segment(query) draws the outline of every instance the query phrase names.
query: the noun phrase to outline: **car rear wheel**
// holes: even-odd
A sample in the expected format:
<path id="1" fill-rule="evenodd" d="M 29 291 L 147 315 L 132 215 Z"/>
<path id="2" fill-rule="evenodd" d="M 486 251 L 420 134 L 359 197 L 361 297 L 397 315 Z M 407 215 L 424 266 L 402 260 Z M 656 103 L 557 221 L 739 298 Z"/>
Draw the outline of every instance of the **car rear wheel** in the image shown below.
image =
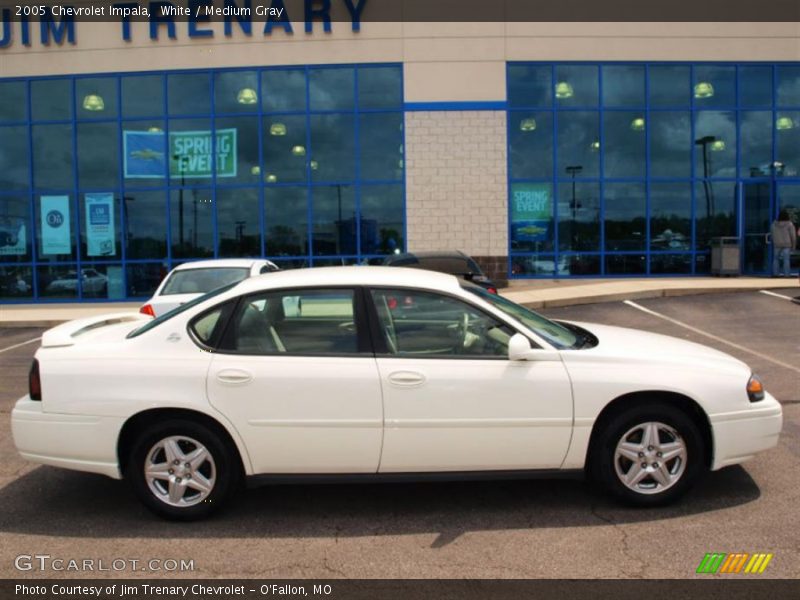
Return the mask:
<path id="1" fill-rule="evenodd" d="M 688 490 L 703 471 L 706 465 L 704 444 L 698 427 L 688 415 L 675 406 L 659 403 L 631 408 L 614 416 L 606 422 L 600 432 L 596 449 L 597 455 L 593 457 L 597 478 L 613 494 L 627 503 L 640 506 L 653 506 L 667 504 L 675 500 Z"/>
<path id="2" fill-rule="evenodd" d="M 202 424 L 189 421 L 169 421 L 150 428 L 141 433 L 132 447 L 126 470 L 126 476 L 140 500 L 152 511 L 162 517 L 175 520 L 193 520 L 203 518 L 222 507 L 234 493 L 241 479 L 241 470 L 234 450 L 212 429 Z"/>

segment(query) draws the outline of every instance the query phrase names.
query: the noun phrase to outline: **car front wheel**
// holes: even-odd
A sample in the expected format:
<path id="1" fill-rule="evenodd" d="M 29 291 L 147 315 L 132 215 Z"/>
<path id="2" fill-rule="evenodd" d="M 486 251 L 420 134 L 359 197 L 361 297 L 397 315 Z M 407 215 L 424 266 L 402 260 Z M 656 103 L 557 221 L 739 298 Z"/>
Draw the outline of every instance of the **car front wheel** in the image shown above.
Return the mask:
<path id="1" fill-rule="evenodd" d="M 141 434 L 133 445 L 126 470 L 126 476 L 137 495 L 150 510 L 162 517 L 175 520 L 193 520 L 206 517 L 224 505 L 235 491 L 240 480 L 240 467 L 234 452 L 216 432 L 202 424 L 193 422 L 171 421 L 152 427 Z"/>
<path id="2" fill-rule="evenodd" d="M 686 492 L 705 468 L 705 455 L 702 437 L 696 424 L 688 415 L 676 407 L 664 403 L 628 409 L 611 418 L 600 433 L 599 443 L 596 449 L 600 456 L 595 456 L 598 477 L 608 490 L 627 503 L 640 506 L 652 506 L 668 504 Z"/>

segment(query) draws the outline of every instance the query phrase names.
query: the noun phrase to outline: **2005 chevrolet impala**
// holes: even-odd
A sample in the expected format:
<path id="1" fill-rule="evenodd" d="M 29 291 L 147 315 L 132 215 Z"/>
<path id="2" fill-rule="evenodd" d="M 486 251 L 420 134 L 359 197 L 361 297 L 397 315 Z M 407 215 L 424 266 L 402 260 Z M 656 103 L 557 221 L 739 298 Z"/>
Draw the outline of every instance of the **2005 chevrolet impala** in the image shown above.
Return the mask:
<path id="1" fill-rule="evenodd" d="M 582 470 L 625 501 L 643 506 L 676 500 L 705 471 L 740 463 L 777 444 L 782 422 L 781 407 L 744 363 L 714 349 L 664 336 L 611 326 L 553 321 L 450 275 L 387 267 L 336 267 L 272 273 L 219 289 L 153 320 L 138 314 L 97 317 L 63 324 L 45 333 L 31 369 L 29 394 L 18 401 L 12 415 L 14 441 L 21 455 L 30 461 L 128 479 L 141 500 L 153 511 L 168 518 L 190 519 L 204 516 L 228 501 L 246 475 L 300 476 L 358 474 L 380 478 L 398 475 L 473 474 L 492 470 L 497 476 L 547 470 Z"/>

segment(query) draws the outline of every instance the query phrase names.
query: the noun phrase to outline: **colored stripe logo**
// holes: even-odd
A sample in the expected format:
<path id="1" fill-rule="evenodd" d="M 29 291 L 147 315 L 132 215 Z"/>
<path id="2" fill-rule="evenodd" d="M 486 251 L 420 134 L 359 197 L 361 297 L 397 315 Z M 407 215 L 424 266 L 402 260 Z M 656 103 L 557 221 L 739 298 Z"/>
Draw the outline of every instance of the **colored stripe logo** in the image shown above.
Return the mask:
<path id="1" fill-rule="evenodd" d="M 745 553 L 706 553 L 696 572 L 702 574 L 759 574 L 763 573 L 775 554 L 769 553 L 757 553 L 753 554 Z"/>

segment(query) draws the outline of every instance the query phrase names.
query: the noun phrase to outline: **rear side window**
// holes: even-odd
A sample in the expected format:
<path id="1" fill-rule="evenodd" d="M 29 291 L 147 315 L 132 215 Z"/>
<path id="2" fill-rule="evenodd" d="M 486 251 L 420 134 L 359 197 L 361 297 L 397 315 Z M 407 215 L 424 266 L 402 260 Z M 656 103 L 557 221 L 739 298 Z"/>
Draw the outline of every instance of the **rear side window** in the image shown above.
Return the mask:
<path id="1" fill-rule="evenodd" d="M 226 302 L 207 311 L 196 318 L 190 323 L 189 328 L 192 333 L 202 345 L 211 348 L 216 347 L 221 336 L 226 323 L 230 314 L 235 306 L 236 300 Z"/>
<path id="2" fill-rule="evenodd" d="M 164 296 L 169 295 L 201 293 L 208 293 L 220 287 L 241 281 L 249 276 L 249 269 L 237 267 L 215 267 L 213 268 L 205 268 L 189 269 L 174 271 L 167 281 L 160 295 Z"/>

